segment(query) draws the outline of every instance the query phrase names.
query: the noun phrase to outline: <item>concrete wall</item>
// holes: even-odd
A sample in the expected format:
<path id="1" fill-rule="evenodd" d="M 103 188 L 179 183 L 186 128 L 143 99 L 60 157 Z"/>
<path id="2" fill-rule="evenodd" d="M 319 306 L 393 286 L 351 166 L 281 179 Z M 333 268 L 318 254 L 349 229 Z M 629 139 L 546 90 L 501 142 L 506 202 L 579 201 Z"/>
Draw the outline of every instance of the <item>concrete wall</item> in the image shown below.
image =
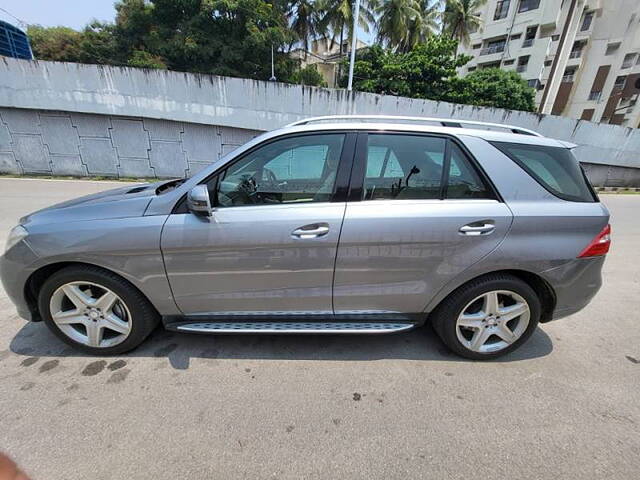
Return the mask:
<path id="1" fill-rule="evenodd" d="M 54 111 L 0 108 L 0 173 L 70 175 L 81 176 L 148 177 L 182 177 L 191 175 L 211 162 L 249 140 L 259 133 L 251 130 L 153 119 Z"/>
<path id="2" fill-rule="evenodd" d="M 612 185 L 613 180 L 640 185 L 640 130 L 558 117 L 405 98 L 283 84 L 231 78 L 164 71 L 11 59 L 2 57 L 0 61 L 0 148 L 0 172 L 138 176 L 173 176 L 190 173 L 261 131 L 273 129 L 304 117 L 334 114 L 387 114 L 433 116 L 507 123 L 533 129 L 545 135 L 579 144 L 576 154 L 581 161 L 596 166 L 589 167 L 593 178 L 605 178 L 600 184 Z"/>

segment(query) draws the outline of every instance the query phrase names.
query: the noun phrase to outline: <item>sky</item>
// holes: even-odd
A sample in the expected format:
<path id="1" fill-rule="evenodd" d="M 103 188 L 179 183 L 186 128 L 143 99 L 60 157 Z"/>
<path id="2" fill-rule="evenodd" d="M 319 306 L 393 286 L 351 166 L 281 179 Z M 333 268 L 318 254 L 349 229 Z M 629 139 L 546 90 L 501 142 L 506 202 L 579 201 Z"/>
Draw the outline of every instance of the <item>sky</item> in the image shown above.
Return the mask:
<path id="1" fill-rule="evenodd" d="M 67 26 L 78 30 L 94 19 L 105 21 L 111 21 L 115 18 L 114 0 L 0 0 L 0 19 L 20 27 L 25 25 L 20 25 L 13 16 L 28 24 L 39 24 L 45 26 Z"/>

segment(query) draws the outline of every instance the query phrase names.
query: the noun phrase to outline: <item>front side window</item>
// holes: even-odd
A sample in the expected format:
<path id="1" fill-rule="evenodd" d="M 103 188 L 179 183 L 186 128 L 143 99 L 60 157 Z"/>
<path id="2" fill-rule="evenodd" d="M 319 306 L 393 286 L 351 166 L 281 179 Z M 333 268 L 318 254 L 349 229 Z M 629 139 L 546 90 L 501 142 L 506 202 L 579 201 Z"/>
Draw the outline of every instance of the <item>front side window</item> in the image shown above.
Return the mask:
<path id="1" fill-rule="evenodd" d="M 446 138 L 403 134 L 369 134 L 367 142 L 366 164 L 363 193 L 363 200 L 396 199 L 400 200 L 493 198 L 492 193 L 462 150 L 454 143 Z"/>
<path id="2" fill-rule="evenodd" d="M 568 148 L 501 142 L 492 142 L 492 144 L 510 158 L 547 190 L 561 199 L 579 202 L 593 202 L 597 200 L 578 162 Z"/>
<path id="3" fill-rule="evenodd" d="M 274 141 L 253 151 L 221 172 L 208 183 L 210 194 L 216 207 L 231 207 L 236 206 L 286 204 L 330 201 L 333 196 L 338 166 L 344 141 L 345 134 L 322 134 L 291 137 Z"/>

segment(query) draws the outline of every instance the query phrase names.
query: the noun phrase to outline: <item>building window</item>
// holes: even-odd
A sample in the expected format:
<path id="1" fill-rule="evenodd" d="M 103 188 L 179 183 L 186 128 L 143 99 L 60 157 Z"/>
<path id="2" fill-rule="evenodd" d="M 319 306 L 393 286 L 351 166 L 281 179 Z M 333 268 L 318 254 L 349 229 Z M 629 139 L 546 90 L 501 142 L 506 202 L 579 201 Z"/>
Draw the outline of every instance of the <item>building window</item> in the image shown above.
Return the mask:
<path id="1" fill-rule="evenodd" d="M 528 56 L 523 56 L 518 58 L 518 63 L 516 69 L 517 72 L 520 73 L 526 71 L 530 56 L 526 55 Z"/>
<path id="2" fill-rule="evenodd" d="M 605 53 L 605 55 L 610 55 L 614 54 L 618 50 L 620 46 L 620 42 L 616 42 L 618 43 L 614 43 L 608 44 Z"/>
<path id="3" fill-rule="evenodd" d="M 514 59 L 508 59 L 510 60 L 505 60 L 503 63 L 504 66 L 512 65 L 515 61 Z"/>
<path id="4" fill-rule="evenodd" d="M 618 76 L 615 81 L 614 84 L 614 88 L 623 89 L 625 85 L 627 77 L 628 76 Z"/>
<path id="5" fill-rule="evenodd" d="M 474 50 L 479 49 L 481 48 L 482 44 L 478 43 L 480 44 L 476 44 L 472 45 L 472 49 Z"/>
<path id="6" fill-rule="evenodd" d="M 583 41 L 575 41 L 573 45 L 570 53 L 569 56 L 570 59 L 576 58 L 580 58 L 581 57 L 583 48 L 585 44 Z"/>
<path id="7" fill-rule="evenodd" d="M 515 40 L 520 39 L 522 35 L 521 33 L 516 33 L 518 34 L 514 34 L 510 35 L 510 40 Z"/>
<path id="8" fill-rule="evenodd" d="M 547 67 L 551 66 L 552 64 L 552 60 L 545 60 L 544 62 L 544 66 Z"/>
<path id="9" fill-rule="evenodd" d="M 562 78 L 562 82 L 565 83 L 573 83 L 576 70 L 575 66 L 571 68 L 566 69 Z"/>
<path id="10" fill-rule="evenodd" d="M 510 4 L 510 0 L 498 0 L 496 6 L 496 8 L 494 16 L 494 20 L 499 20 L 507 17 Z"/>
<path id="11" fill-rule="evenodd" d="M 531 79 L 527 81 L 529 87 L 537 89 L 539 89 L 540 84 L 540 80 L 538 79 Z"/>
<path id="12" fill-rule="evenodd" d="M 540 0 L 520 0 L 520 2 L 518 12 L 521 13 L 536 9 L 538 8 L 540 4 Z"/>
<path id="13" fill-rule="evenodd" d="M 470 72 L 471 72 L 475 71 L 477 67 L 475 66 L 470 66 L 472 67 L 468 67 L 467 71 Z"/>
<path id="14" fill-rule="evenodd" d="M 487 42 L 486 47 L 481 50 L 480 55 L 485 55 L 503 52 L 505 47 L 506 42 L 506 38 L 502 38 L 500 39 Z"/>
<path id="15" fill-rule="evenodd" d="M 588 11 L 590 12 L 586 12 L 583 18 L 583 21 L 580 30 L 582 31 L 586 31 L 590 29 L 594 16 L 594 12 L 592 11 Z"/>
<path id="16" fill-rule="evenodd" d="M 584 109 L 581 116 L 581 120 L 585 120 L 590 121 L 592 118 L 595 111 L 594 109 Z"/>
<path id="17" fill-rule="evenodd" d="M 499 68 L 500 66 L 500 62 L 498 61 L 496 62 L 490 62 L 478 65 L 478 67 L 481 69 L 492 68 Z"/>
<path id="18" fill-rule="evenodd" d="M 552 41 L 558 41 L 560 37 L 560 35 L 559 34 L 555 34 L 551 36 Z"/>
<path id="19" fill-rule="evenodd" d="M 537 33 L 538 26 L 531 26 L 527 27 L 522 47 L 524 48 L 532 46 Z"/>
<path id="20" fill-rule="evenodd" d="M 636 60 L 637 54 L 635 53 L 630 53 L 625 55 L 621 68 L 624 69 L 629 68 L 634 65 Z"/>
<path id="21" fill-rule="evenodd" d="M 593 101 L 599 101 L 601 97 L 602 92 L 600 91 L 591 91 L 589 95 L 588 100 Z"/>

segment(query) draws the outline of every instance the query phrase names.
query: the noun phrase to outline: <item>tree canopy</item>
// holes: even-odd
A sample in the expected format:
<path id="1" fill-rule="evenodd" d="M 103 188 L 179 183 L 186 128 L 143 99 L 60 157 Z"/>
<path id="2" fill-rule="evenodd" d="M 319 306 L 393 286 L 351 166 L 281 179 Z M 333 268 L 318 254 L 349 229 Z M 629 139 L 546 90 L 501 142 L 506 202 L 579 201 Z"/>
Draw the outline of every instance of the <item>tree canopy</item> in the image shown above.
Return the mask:
<path id="1" fill-rule="evenodd" d="M 303 47 L 305 60 L 311 39 L 323 36 L 338 44 L 344 63 L 340 69 L 340 86 L 346 86 L 346 54 L 351 45 L 354 0 L 121 0 L 116 3 L 116 17 L 114 23 L 92 22 L 80 31 L 65 27 L 30 26 L 27 30 L 36 59 L 130 66 L 222 75 L 267 80 L 271 77 L 271 59 L 274 54 L 275 76 L 280 81 L 322 86 L 326 84 L 314 64 L 302 68 L 304 63 L 288 54 L 294 45 Z M 358 23 L 363 30 L 376 32 L 377 44 L 357 52 L 353 89 L 368 92 L 533 111 L 535 93 L 518 74 L 495 69 L 482 69 L 460 78 L 456 72 L 472 58 L 455 52 L 459 42 L 466 42 L 471 31 L 481 25 L 477 13 L 487 0 L 362 0 Z"/>

